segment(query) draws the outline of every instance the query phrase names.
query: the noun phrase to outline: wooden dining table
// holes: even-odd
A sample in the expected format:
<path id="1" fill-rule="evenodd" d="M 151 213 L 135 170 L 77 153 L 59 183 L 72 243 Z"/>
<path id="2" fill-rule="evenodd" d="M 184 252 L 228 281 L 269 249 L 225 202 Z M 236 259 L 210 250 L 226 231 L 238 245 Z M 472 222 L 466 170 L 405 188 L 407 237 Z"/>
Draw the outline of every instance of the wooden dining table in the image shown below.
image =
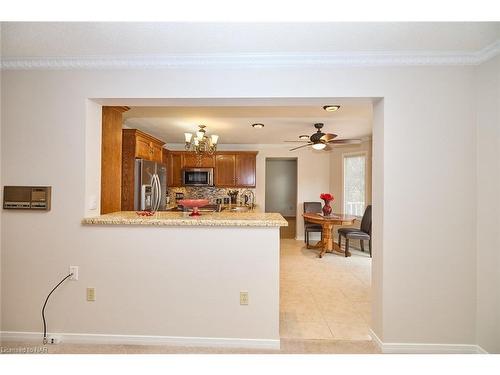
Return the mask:
<path id="1" fill-rule="evenodd" d="M 312 223 L 322 225 L 322 240 L 311 246 L 307 244 L 307 248 L 316 248 L 321 249 L 319 256 L 321 259 L 326 252 L 336 252 L 341 253 L 346 257 L 351 256 L 350 252 L 342 250 L 337 243 L 333 242 L 332 230 L 334 226 L 353 225 L 357 217 L 340 214 L 332 214 L 329 216 L 324 216 L 319 213 L 304 213 L 303 216 L 306 221 Z"/>

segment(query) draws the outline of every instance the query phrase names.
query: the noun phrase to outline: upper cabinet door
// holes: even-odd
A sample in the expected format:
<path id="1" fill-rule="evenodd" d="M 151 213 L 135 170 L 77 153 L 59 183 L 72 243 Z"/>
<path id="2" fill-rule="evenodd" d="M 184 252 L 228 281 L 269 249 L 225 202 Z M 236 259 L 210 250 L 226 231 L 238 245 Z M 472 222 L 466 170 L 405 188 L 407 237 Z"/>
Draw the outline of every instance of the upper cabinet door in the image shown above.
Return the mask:
<path id="1" fill-rule="evenodd" d="M 236 154 L 235 162 L 236 180 L 236 186 L 241 187 L 256 187 L 256 154 Z"/>
<path id="2" fill-rule="evenodd" d="M 199 159 L 194 152 L 185 152 L 184 155 L 184 168 L 213 168 L 215 165 L 215 157 L 206 155 Z"/>
<path id="3" fill-rule="evenodd" d="M 179 152 L 168 152 L 167 175 L 167 185 L 170 187 L 177 187 L 182 186 L 182 161 L 183 155 Z"/>
<path id="4" fill-rule="evenodd" d="M 219 155 L 216 155 L 215 174 L 215 182 L 216 186 L 223 187 L 232 187 L 236 185 L 235 167 L 236 163 L 236 156 L 233 154 L 223 154 Z"/>
<path id="5" fill-rule="evenodd" d="M 136 148 L 135 157 L 138 158 L 148 160 L 152 160 L 152 150 L 151 143 L 149 140 L 139 136 L 137 136 L 136 139 Z"/>
<path id="6" fill-rule="evenodd" d="M 160 163 L 164 162 L 163 161 L 162 159 L 163 149 L 162 145 L 155 143 L 151 143 L 151 160 Z"/>

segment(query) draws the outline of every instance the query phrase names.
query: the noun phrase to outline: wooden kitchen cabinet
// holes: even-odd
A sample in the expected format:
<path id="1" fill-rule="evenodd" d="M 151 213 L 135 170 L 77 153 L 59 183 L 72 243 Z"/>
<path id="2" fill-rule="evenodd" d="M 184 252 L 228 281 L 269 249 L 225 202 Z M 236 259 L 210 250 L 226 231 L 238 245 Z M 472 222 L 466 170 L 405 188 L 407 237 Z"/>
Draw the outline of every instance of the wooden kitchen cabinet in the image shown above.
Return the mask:
<path id="1" fill-rule="evenodd" d="M 215 170 L 215 184 L 219 187 L 255 187 L 256 183 L 256 156 L 257 152 L 221 152 L 216 155 Z"/>
<path id="2" fill-rule="evenodd" d="M 256 155 L 253 153 L 240 153 L 235 155 L 235 178 L 237 187 L 256 187 Z"/>
<path id="3" fill-rule="evenodd" d="M 183 167 L 186 168 L 214 168 L 215 166 L 215 157 L 216 156 L 212 155 L 203 156 L 201 160 L 198 160 L 198 159 L 195 153 L 191 152 L 184 152 L 183 155 Z"/>
<path id="4" fill-rule="evenodd" d="M 128 158 L 133 155 L 133 157 L 162 163 L 163 145 L 166 143 L 148 134 L 136 129 L 123 129 L 122 133 L 123 137 L 123 154 L 127 153 Z"/>
<path id="5" fill-rule="evenodd" d="M 198 165 L 195 153 L 183 151 L 171 151 L 165 150 L 163 159 L 166 160 L 167 170 L 167 185 L 170 187 L 178 187 L 183 186 L 182 175 L 183 168 L 214 168 L 214 182 L 216 187 L 255 187 L 256 183 L 256 158 L 257 152 L 249 151 L 234 152 L 230 151 L 217 152 L 215 156 L 205 156 Z"/>
<path id="6" fill-rule="evenodd" d="M 151 145 L 152 151 L 152 161 L 155 161 L 159 163 L 165 163 L 165 161 L 163 159 L 163 144 L 154 143 L 154 141 Z"/>
<path id="7" fill-rule="evenodd" d="M 236 184 L 236 176 L 235 172 L 236 160 L 236 156 L 233 154 L 217 154 L 215 160 L 215 185 L 219 187 L 234 187 Z"/>
<path id="8" fill-rule="evenodd" d="M 183 185 L 182 180 L 183 156 L 183 152 L 177 151 L 167 151 L 167 185 L 170 187 L 178 187 Z"/>

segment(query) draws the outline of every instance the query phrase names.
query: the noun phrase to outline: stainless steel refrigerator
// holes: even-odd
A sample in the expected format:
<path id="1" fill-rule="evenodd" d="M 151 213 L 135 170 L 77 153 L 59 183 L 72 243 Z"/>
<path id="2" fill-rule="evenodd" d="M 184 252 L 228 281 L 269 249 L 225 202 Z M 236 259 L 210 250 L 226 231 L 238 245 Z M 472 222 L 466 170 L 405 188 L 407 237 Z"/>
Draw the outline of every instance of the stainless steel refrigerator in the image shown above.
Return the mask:
<path id="1" fill-rule="evenodd" d="M 148 210 L 157 211 L 165 210 L 166 204 L 166 166 L 160 163 L 155 162 L 142 159 L 135 159 L 135 173 L 134 210 Z"/>

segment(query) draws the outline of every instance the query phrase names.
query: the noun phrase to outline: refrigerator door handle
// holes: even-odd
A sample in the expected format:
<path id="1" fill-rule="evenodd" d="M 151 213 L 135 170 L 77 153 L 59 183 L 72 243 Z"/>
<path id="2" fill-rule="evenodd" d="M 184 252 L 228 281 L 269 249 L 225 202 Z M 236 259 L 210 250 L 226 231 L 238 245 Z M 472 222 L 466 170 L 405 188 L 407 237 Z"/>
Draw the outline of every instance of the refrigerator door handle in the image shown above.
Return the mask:
<path id="1" fill-rule="evenodd" d="M 157 198 L 156 184 L 155 175 L 153 174 L 151 178 L 152 197 L 152 200 L 151 209 L 154 213 L 156 210 L 156 202 Z"/>
<path id="2" fill-rule="evenodd" d="M 156 204 L 155 211 L 158 211 L 158 208 L 160 208 L 160 186 L 159 179 L 157 174 L 155 174 L 156 184 Z"/>
<path id="3" fill-rule="evenodd" d="M 159 209 L 161 201 L 161 188 L 159 178 L 157 174 L 155 174 L 154 177 L 155 185 L 155 189 L 156 197 L 154 211 L 156 211 Z"/>
<path id="4" fill-rule="evenodd" d="M 157 175 L 158 193 L 158 208 L 156 209 L 160 209 L 162 202 L 162 191 L 160 178 L 158 174 Z"/>

